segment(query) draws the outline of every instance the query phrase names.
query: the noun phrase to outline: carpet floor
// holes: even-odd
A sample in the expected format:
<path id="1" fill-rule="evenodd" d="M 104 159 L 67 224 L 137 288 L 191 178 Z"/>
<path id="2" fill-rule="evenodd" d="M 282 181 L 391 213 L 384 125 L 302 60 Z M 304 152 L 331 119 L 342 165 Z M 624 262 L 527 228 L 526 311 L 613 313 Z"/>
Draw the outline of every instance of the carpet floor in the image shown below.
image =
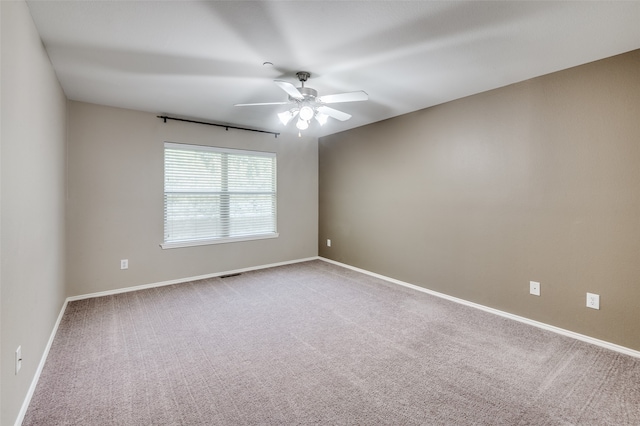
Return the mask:
<path id="1" fill-rule="evenodd" d="M 23 425 L 640 425 L 640 360 L 380 280 L 322 261 L 312 261 L 240 274 L 78 301 L 69 302 L 27 412 Z"/>

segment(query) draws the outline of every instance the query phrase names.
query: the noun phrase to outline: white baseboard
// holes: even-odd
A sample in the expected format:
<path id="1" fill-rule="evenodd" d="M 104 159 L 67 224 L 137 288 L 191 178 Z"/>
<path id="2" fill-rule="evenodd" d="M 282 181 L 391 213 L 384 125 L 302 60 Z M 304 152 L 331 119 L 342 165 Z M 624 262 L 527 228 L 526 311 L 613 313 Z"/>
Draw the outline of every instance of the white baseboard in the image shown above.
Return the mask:
<path id="1" fill-rule="evenodd" d="M 390 282 L 441 298 L 488 312 L 546 330 L 582 341 L 627 355 L 638 358 L 640 358 L 640 352 L 629 348 L 564 329 L 551 325 L 482 305 L 442 293 L 441 293 L 385 276 L 329 259 L 323 257 L 319 257 L 320 260 L 330 263 Z"/>
<path id="2" fill-rule="evenodd" d="M 145 289 L 194 281 L 204 279 L 239 273 L 298 263 L 314 260 L 319 260 L 318 256 L 281 262 L 233 270 L 191 277 L 154 283 L 100 292 L 68 297 L 64 302 L 45 349 L 33 379 L 15 422 L 15 426 L 21 426 L 32 398 L 60 323 L 69 302 L 91 298 L 141 290 Z"/>
<path id="3" fill-rule="evenodd" d="M 15 426 L 21 426 L 34 393 L 40 376 L 45 364 L 49 352 L 53 342 L 62 318 L 68 303 L 68 299 L 64 301 L 64 302 L 55 324 L 51 333 L 43 354 L 39 363 L 33 379 L 24 400 L 15 422 Z"/>
<path id="4" fill-rule="evenodd" d="M 221 272 L 136 286 L 100 292 L 69 297 L 65 300 L 46 346 L 35 374 L 14 426 L 21 425 L 35 390 L 60 323 L 66 309 L 68 302 L 90 298 L 135 291 L 145 289 L 194 281 L 204 279 L 280 266 L 314 260 L 320 260 L 330 263 L 390 282 L 441 298 L 475 308 L 504 317 L 579 340 L 634 357 L 640 358 L 640 352 L 618 345 L 523 317 L 451 296 L 365 270 L 322 257 L 316 256 L 306 258 Z"/>
<path id="5" fill-rule="evenodd" d="M 117 289 L 69 297 L 66 301 L 74 301 L 117 294 L 170 285 L 205 279 L 251 271 L 292 264 L 319 259 L 317 256 L 312 257 L 281 262 L 239 269 L 196 276 L 140 285 L 136 286 Z"/>

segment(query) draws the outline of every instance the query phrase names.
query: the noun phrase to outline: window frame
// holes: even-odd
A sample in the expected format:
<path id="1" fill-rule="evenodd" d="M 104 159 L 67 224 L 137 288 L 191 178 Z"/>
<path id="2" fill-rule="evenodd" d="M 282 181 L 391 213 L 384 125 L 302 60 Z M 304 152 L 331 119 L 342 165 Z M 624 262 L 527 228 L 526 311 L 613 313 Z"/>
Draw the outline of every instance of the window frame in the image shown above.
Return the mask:
<path id="1" fill-rule="evenodd" d="M 277 228 L 277 154 L 273 152 L 246 150 L 203 145 L 171 142 L 165 142 L 163 149 L 163 241 L 159 246 L 163 249 L 168 249 L 247 241 L 270 239 L 280 237 Z M 202 193 L 202 190 L 180 191 L 167 191 L 167 149 L 172 149 L 170 148 L 194 152 L 212 152 L 222 154 L 241 155 L 273 159 L 273 189 L 271 193 L 273 197 L 273 232 L 240 235 L 236 236 L 213 236 L 201 238 L 174 240 L 167 240 L 167 194 L 186 193 L 191 194 Z M 219 207 L 220 212 L 226 211 L 226 215 L 221 212 L 221 221 L 226 224 L 222 226 L 230 229 L 230 215 L 229 211 L 231 204 L 222 203 Z M 232 197 L 234 191 L 228 191 L 228 187 L 226 191 L 205 191 L 205 193 L 219 193 L 220 199 Z M 228 169 L 221 181 L 226 181 L 229 175 Z M 228 163 L 220 169 L 226 170 Z M 224 216 L 227 218 L 225 223 Z"/>

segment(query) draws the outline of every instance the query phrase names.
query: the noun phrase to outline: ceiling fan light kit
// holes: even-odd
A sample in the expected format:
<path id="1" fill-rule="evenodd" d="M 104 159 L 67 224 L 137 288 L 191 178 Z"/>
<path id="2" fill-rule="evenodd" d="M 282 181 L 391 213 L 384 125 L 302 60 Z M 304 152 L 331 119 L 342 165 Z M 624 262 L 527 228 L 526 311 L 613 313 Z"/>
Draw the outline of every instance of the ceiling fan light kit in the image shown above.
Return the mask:
<path id="1" fill-rule="evenodd" d="M 297 110 L 296 112 L 290 110 L 286 110 L 288 111 L 281 112 L 277 114 L 282 124 L 286 126 L 297 114 Z"/>
<path id="2" fill-rule="evenodd" d="M 299 115 L 301 120 L 309 121 L 310 119 L 314 117 L 315 113 L 315 112 L 309 105 L 305 105 L 300 108 Z"/>
<path id="3" fill-rule="evenodd" d="M 288 110 L 277 114 L 280 121 L 286 126 L 297 116 L 296 127 L 300 130 L 306 130 L 314 118 L 321 126 L 327 123 L 329 116 L 342 122 L 350 119 L 351 115 L 335 109 L 326 106 L 326 104 L 361 101 L 369 100 L 366 92 L 360 91 L 343 93 L 318 97 L 318 93 L 314 88 L 305 87 L 305 83 L 311 74 L 305 71 L 301 71 L 296 74 L 302 86 L 297 88 L 292 84 L 286 81 L 280 80 L 274 80 L 275 84 L 288 94 L 288 102 L 278 102 L 237 104 L 234 106 L 255 106 L 293 104 L 295 105 Z"/>
<path id="4" fill-rule="evenodd" d="M 318 112 L 315 116 L 316 120 L 318 121 L 320 125 L 324 125 L 327 121 L 328 119 L 328 115 Z"/>
<path id="5" fill-rule="evenodd" d="M 300 130 L 306 130 L 309 126 L 309 122 L 300 118 L 296 124 L 296 127 Z"/>

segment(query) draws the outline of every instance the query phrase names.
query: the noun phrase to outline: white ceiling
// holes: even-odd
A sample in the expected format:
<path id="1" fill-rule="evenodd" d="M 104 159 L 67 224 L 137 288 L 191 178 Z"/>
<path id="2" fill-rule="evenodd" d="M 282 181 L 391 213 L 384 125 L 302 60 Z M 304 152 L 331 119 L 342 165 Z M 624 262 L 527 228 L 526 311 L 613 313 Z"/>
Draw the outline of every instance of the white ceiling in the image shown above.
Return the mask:
<path id="1" fill-rule="evenodd" d="M 278 78 L 298 84 L 295 73 L 304 69 L 312 74 L 306 85 L 324 95 L 359 90 L 367 91 L 370 101 L 331 105 L 354 116 L 346 123 L 332 119 L 322 128 L 316 122 L 305 132 L 318 136 L 335 133 L 566 68 L 640 48 L 640 1 L 616 2 L 515 2 L 347 1 L 223 1 L 210 2 L 180 1 L 28 1 L 29 8 L 65 93 L 69 99 L 282 132 L 298 133 L 293 122 L 285 129 L 275 115 L 286 106 L 234 107 L 236 103 L 287 101 L 287 95 L 272 82 Z"/>

